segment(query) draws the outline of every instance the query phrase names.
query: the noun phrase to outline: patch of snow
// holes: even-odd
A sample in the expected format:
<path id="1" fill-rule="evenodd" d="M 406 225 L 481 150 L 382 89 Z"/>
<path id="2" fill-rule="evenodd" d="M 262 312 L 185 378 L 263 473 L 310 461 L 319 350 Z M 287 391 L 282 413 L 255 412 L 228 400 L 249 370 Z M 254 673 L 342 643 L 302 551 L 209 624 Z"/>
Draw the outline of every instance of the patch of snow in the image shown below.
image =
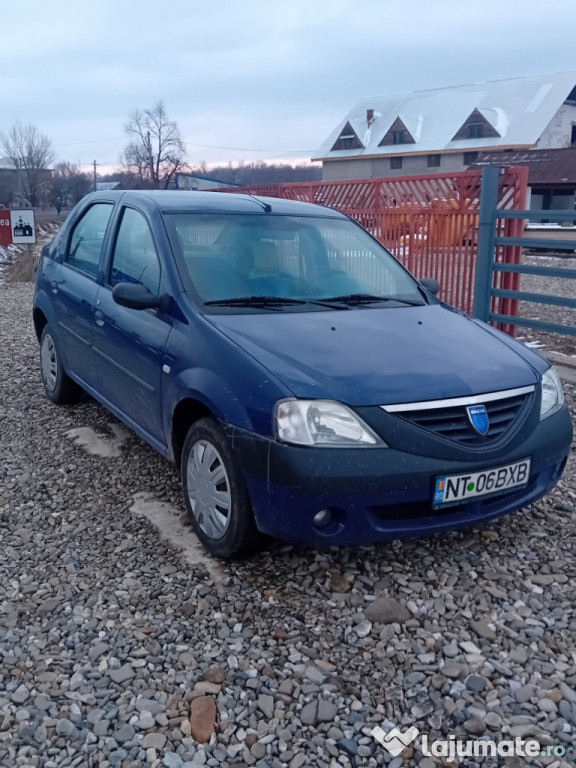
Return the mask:
<path id="1" fill-rule="evenodd" d="M 510 120 L 505 110 L 499 107 L 495 107 L 494 110 L 497 116 L 495 128 L 498 132 L 502 138 L 506 135 L 508 128 L 510 124 Z"/>
<path id="2" fill-rule="evenodd" d="M 525 340 L 524 345 L 530 348 L 536 349 L 540 348 L 544 348 L 544 346 L 541 342 L 537 341 L 526 341 Z"/>
<path id="3" fill-rule="evenodd" d="M 20 256 L 26 252 L 27 246 L 22 244 L 18 245 L 11 244 L 6 246 L 0 246 L 0 281 L 1 283 L 2 273 L 5 267 L 16 261 Z M 58 230 L 60 225 L 48 224 L 41 224 L 36 226 L 36 243 L 31 247 L 41 249 L 45 243 L 52 239 Z"/>
<path id="4" fill-rule="evenodd" d="M 5 261 L 11 261 L 19 254 L 25 250 L 25 246 L 10 245 L 5 246 L 0 246 L 0 262 Z"/>
<path id="5" fill-rule="evenodd" d="M 85 449 L 87 453 L 105 458 L 119 458 L 122 454 L 122 445 L 130 435 L 129 431 L 120 425 L 115 423 L 108 424 L 115 437 L 111 438 L 106 438 L 99 434 L 89 427 L 81 427 L 70 430 L 65 433 L 67 437 L 76 442 L 76 444 Z"/>
<path id="6" fill-rule="evenodd" d="M 424 118 L 423 114 L 419 114 L 416 119 L 416 127 L 414 131 L 413 136 L 414 140 L 418 143 L 420 141 L 422 130 Z"/>
<path id="7" fill-rule="evenodd" d="M 200 565 L 204 567 L 213 581 L 216 588 L 220 591 L 225 577 L 225 573 L 223 564 L 209 555 L 191 529 L 180 522 L 180 513 L 168 503 L 159 501 L 149 494 L 142 492 L 133 495 L 133 501 L 130 511 L 135 514 L 145 518 L 157 529 L 160 536 L 172 546 L 179 551 L 183 559 L 193 566 Z"/>

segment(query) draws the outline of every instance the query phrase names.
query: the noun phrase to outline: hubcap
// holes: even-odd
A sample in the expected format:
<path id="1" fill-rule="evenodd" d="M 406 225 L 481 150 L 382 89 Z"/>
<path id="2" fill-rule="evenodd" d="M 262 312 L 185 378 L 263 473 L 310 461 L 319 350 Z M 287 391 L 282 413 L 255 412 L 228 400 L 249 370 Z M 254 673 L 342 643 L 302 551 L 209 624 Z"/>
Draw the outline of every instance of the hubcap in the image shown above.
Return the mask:
<path id="1" fill-rule="evenodd" d="M 52 337 L 46 333 L 43 340 L 41 350 L 41 369 L 43 378 L 47 388 L 51 391 L 55 390 L 58 368 L 58 364 L 55 347 Z"/>
<path id="2" fill-rule="evenodd" d="M 199 440 L 193 446 L 188 458 L 187 467 L 187 491 L 192 513 L 202 531 L 209 537 L 213 539 L 219 539 L 223 537 L 229 525 L 231 508 L 231 497 L 229 480 L 223 460 L 220 454 L 213 444 L 206 440 Z"/>

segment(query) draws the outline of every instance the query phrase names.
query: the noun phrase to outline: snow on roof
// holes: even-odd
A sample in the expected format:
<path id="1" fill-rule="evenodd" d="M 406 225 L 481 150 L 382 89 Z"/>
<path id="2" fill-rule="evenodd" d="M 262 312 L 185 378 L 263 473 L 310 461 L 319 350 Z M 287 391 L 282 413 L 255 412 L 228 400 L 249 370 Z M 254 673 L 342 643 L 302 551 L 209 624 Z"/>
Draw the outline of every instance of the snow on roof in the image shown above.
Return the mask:
<path id="1" fill-rule="evenodd" d="M 315 160 L 373 155 L 408 154 L 457 150 L 464 151 L 503 147 L 527 147 L 534 146 L 554 116 L 576 85 L 576 72 L 565 72 L 555 74 L 518 78 L 414 92 L 392 94 L 363 99 L 343 119 L 313 155 Z M 501 136 L 497 137 L 452 140 L 455 135 L 476 108 Z M 381 140 L 399 116 L 415 140 L 414 144 L 378 146 Z M 353 128 L 365 148 L 331 150 L 347 121 Z M 368 132 L 366 112 L 374 109 L 374 119 Z"/>

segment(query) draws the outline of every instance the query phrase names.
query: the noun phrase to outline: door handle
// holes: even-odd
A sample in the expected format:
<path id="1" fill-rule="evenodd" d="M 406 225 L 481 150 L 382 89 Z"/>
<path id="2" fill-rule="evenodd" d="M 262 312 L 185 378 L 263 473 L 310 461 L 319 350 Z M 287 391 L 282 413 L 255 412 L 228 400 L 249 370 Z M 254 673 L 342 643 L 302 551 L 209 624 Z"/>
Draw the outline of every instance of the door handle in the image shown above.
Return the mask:
<path id="1" fill-rule="evenodd" d="M 104 325 L 104 315 L 102 311 L 98 309 L 96 309 L 94 314 L 94 318 L 97 325 L 102 326 Z"/>
<path id="2" fill-rule="evenodd" d="M 53 280 L 50 283 L 50 287 L 52 292 L 55 294 L 58 292 L 58 285 L 57 281 Z"/>

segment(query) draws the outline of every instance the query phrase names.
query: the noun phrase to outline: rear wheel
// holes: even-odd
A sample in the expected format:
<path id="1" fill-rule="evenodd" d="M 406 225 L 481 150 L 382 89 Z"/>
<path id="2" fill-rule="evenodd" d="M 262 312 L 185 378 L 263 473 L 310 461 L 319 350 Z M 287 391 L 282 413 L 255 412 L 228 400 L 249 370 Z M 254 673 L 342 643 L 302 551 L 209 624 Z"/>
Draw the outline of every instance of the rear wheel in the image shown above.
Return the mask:
<path id="1" fill-rule="evenodd" d="M 77 401 L 81 394 L 81 389 L 65 372 L 59 357 L 51 329 L 49 325 L 45 325 L 41 335 L 40 346 L 40 361 L 42 380 L 46 395 L 53 403 L 60 404 L 72 403 Z"/>
<path id="2" fill-rule="evenodd" d="M 253 548 L 259 537 L 241 469 L 225 434 L 212 418 L 203 417 L 192 425 L 185 439 L 181 463 L 181 473 L 186 507 L 197 536 L 208 551 L 215 556 L 227 558 L 243 554 Z"/>

